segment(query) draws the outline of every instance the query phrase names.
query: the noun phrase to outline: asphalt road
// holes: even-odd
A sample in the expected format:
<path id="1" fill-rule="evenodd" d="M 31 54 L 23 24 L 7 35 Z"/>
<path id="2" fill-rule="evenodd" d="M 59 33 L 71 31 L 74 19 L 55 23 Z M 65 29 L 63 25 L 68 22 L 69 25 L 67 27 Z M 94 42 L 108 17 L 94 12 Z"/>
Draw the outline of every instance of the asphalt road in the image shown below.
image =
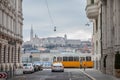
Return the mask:
<path id="1" fill-rule="evenodd" d="M 28 80 L 92 80 L 89 78 L 80 71 L 80 69 L 65 69 L 64 72 L 51 72 L 51 70 L 49 69 L 45 69 L 42 71 L 37 72 L 30 74 L 24 74 L 24 75 L 27 79 Z"/>

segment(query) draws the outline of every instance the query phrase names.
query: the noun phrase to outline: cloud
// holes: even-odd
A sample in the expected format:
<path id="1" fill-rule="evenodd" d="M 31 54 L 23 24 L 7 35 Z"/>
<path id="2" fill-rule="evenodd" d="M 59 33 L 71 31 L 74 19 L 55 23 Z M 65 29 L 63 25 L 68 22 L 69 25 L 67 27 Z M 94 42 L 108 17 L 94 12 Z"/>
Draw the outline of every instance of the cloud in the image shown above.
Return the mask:
<path id="1" fill-rule="evenodd" d="M 85 26 L 85 25 L 88 21 L 85 10 L 86 4 L 86 0 L 47 0 L 48 1 L 48 5 L 49 7 L 50 13 L 54 22 L 54 24 L 52 24 L 52 23 L 49 16 L 47 7 L 45 1 L 45 0 L 23 0 L 23 11 L 24 19 L 23 34 L 23 38 L 25 41 L 29 39 L 30 33 L 29 35 L 30 31 L 31 25 L 33 25 L 34 33 L 35 33 L 40 37 L 58 36 L 64 36 L 64 34 L 67 34 L 68 36 L 68 38 L 81 39 L 85 39 L 89 38 L 92 33 L 92 25 L 89 27 Z M 52 31 L 54 30 L 54 26 L 58 27 L 56 32 Z M 83 36 L 84 34 L 86 36 Z M 82 33 L 83 35 L 81 35 Z"/>

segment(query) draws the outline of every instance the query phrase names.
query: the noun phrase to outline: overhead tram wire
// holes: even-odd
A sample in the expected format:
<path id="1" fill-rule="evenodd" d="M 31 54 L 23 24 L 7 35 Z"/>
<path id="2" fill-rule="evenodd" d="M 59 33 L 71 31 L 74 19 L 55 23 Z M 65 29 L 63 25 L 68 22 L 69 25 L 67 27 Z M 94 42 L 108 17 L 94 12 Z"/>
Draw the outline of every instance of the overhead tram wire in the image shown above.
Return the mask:
<path id="1" fill-rule="evenodd" d="M 52 26 L 54 26 L 54 32 L 56 32 L 56 25 L 55 27 L 53 19 L 50 12 L 50 11 L 47 0 L 45 0 L 48 12 L 49 16 Z"/>

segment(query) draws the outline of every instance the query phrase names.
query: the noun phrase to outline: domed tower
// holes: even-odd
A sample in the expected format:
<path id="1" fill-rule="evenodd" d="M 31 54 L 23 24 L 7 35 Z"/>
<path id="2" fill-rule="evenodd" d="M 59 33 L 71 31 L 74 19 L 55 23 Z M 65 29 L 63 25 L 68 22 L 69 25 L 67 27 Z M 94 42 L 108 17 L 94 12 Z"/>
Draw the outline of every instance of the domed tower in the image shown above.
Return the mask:
<path id="1" fill-rule="evenodd" d="M 30 36 L 30 40 L 34 39 L 33 38 L 33 27 L 31 26 Z"/>
<path id="2" fill-rule="evenodd" d="M 64 37 L 66 41 L 67 39 L 67 35 L 65 33 Z"/>
<path id="3" fill-rule="evenodd" d="M 65 45 L 67 45 L 67 35 L 66 34 L 64 35 Z"/>

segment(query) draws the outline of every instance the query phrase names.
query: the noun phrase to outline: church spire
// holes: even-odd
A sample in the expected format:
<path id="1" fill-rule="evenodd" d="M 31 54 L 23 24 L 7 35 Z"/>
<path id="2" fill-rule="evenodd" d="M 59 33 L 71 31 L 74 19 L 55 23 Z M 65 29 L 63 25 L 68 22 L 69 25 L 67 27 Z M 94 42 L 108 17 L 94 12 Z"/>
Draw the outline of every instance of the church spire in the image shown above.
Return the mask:
<path id="1" fill-rule="evenodd" d="M 30 37 L 30 40 L 34 39 L 33 38 L 33 26 L 31 25 Z"/>

